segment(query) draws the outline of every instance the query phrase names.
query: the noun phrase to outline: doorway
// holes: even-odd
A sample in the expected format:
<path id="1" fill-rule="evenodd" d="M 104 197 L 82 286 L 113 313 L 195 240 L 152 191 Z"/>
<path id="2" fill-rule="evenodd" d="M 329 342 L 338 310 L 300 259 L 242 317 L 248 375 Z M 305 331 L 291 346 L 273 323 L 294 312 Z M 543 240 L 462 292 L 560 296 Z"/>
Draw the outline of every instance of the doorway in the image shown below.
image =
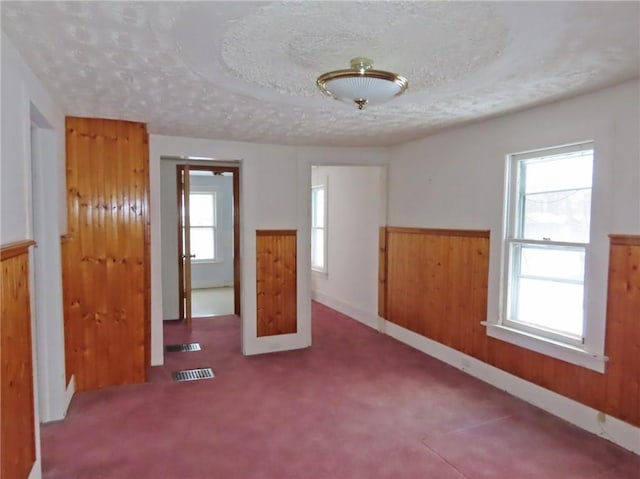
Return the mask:
<path id="1" fill-rule="evenodd" d="M 178 214 L 178 251 L 179 319 L 184 320 L 189 324 L 192 317 L 204 317 L 240 313 L 239 265 L 238 202 L 238 167 L 204 166 L 178 164 L 176 167 Z"/>
<path id="2" fill-rule="evenodd" d="M 29 183 L 32 214 L 29 226 L 30 236 L 36 241 L 37 247 L 30 250 L 32 268 L 30 268 L 31 282 L 31 310 L 34 318 L 32 333 L 35 340 L 34 371 L 37 377 L 36 386 L 38 400 L 36 422 L 47 422 L 64 418 L 74 389 L 74 378 L 65 373 L 65 350 L 61 275 L 60 230 L 59 217 L 55 212 L 63 193 L 55 179 L 58 174 L 59 163 L 57 158 L 58 144 L 58 132 L 34 104 L 30 104 L 30 162 Z"/>
<path id="3" fill-rule="evenodd" d="M 312 299 L 379 330 L 382 324 L 378 317 L 379 232 L 386 223 L 386 168 L 379 165 L 311 165 L 311 219 L 310 223 L 311 249 L 311 281 Z"/>
<path id="4" fill-rule="evenodd" d="M 162 262 L 163 316 L 165 320 L 177 320 L 190 324 L 191 318 L 240 314 L 240 235 L 239 180 L 240 168 L 232 163 L 219 164 L 215 162 L 193 161 L 180 158 L 163 157 L 161 163 L 162 194 L 161 199 L 162 229 Z"/>

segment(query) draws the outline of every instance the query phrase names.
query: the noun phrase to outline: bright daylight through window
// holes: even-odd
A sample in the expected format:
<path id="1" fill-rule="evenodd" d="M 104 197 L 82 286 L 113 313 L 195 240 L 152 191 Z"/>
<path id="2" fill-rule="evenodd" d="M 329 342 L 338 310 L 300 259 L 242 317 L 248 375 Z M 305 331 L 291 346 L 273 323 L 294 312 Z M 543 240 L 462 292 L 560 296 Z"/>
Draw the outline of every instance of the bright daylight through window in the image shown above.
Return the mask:
<path id="1" fill-rule="evenodd" d="M 194 262 L 216 261 L 216 192 L 196 192 L 189 195 L 191 253 L 195 255 Z"/>
<path id="2" fill-rule="evenodd" d="M 509 164 L 508 213 L 506 226 L 504 288 L 503 325 L 569 344 L 581 345 L 584 340 L 584 309 L 585 259 L 590 239 L 591 195 L 593 171 L 593 144 L 582 144 L 522 154 L 512 155 Z"/>
<path id="3" fill-rule="evenodd" d="M 314 186 L 312 189 L 312 200 L 311 243 L 311 266 L 313 270 L 320 272 L 326 272 L 326 193 L 326 189 L 323 184 L 322 186 Z"/>

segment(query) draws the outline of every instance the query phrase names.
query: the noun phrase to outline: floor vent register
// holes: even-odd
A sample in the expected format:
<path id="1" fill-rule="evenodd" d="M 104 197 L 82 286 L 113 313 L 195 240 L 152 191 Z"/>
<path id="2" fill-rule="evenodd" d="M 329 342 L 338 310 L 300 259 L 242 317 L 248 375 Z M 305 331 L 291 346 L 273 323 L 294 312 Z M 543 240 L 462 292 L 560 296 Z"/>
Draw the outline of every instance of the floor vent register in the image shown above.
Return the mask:
<path id="1" fill-rule="evenodd" d="M 201 349 L 200 343 L 184 343 L 182 344 L 174 344 L 165 346 L 165 352 L 181 352 L 200 351 Z"/>
<path id="2" fill-rule="evenodd" d="M 192 381 L 197 380 L 210 379 L 215 377 L 213 370 L 210 368 L 200 368 L 198 369 L 193 369 L 176 371 L 172 373 L 173 380 L 178 382 L 185 381 Z"/>

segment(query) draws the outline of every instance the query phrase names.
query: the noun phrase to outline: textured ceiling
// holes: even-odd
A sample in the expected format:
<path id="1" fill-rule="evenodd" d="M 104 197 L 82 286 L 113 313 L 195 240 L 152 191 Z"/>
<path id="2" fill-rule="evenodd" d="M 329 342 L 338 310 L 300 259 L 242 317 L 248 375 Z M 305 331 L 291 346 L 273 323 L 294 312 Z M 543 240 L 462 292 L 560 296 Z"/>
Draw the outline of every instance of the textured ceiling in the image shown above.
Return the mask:
<path id="1" fill-rule="evenodd" d="M 2 2 L 2 27 L 35 72 L 44 82 L 67 115 L 128 119 L 148 123 L 150 133 L 259 142 L 306 145 L 383 146 L 418 138 L 449 125 L 476 120 L 582 93 L 638 77 L 640 68 L 640 2 L 625 2 L 157 2 Z M 360 110 L 322 95 L 315 87 L 315 78 L 324 71 L 347 68 L 350 58 L 360 55 L 374 59 L 374 68 L 393 70 L 409 79 L 409 91 L 388 103 Z"/>

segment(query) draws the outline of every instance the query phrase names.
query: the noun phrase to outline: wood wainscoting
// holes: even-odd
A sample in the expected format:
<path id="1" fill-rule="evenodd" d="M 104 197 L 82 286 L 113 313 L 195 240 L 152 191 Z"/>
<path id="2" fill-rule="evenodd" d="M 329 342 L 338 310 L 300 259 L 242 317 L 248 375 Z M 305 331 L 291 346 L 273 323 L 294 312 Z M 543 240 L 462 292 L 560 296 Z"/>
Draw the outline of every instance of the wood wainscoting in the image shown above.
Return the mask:
<path id="1" fill-rule="evenodd" d="M 256 230 L 257 302 L 257 337 L 297 333 L 297 230 Z"/>
<path id="2" fill-rule="evenodd" d="M 387 236 L 386 227 L 381 227 L 379 230 L 379 237 L 378 246 L 379 250 L 378 257 L 378 316 L 382 318 L 386 318 L 387 302 L 386 298 L 387 288 Z"/>
<path id="3" fill-rule="evenodd" d="M 640 236 L 618 235 L 610 235 L 609 277 L 608 284 L 606 345 L 605 353 L 609 358 L 606 371 L 606 390 L 604 411 L 618 411 L 620 414 L 610 414 L 640 427 Z"/>
<path id="4" fill-rule="evenodd" d="M 640 427 L 640 362 L 638 358 L 640 351 L 640 236 L 611 236 L 608 290 L 608 303 L 605 353 L 608 357 L 605 375 L 489 337 L 480 322 L 486 320 L 489 256 L 489 231 L 443 230 L 387 227 L 384 232 L 385 276 L 379 283 L 387 288 L 380 292 L 386 300 L 385 317 L 389 321 L 543 387 L 634 425 Z"/>
<path id="5" fill-rule="evenodd" d="M 67 117 L 66 122 L 66 147 L 68 236 L 62 241 L 66 368 L 67 378 L 75 374 L 76 390 L 81 391 L 122 384 L 145 382 L 150 360 L 150 288 L 148 178 L 148 137 L 145 124 L 123 121 Z"/>
<path id="6" fill-rule="evenodd" d="M 29 248 L 35 242 L 28 240 L 1 246 L 1 260 L 2 274 L 0 303 L 1 307 L 0 324 L 0 377 L 0 477 L 22 479 L 28 477 L 36 458 L 35 436 L 32 350 L 30 297 Z"/>

